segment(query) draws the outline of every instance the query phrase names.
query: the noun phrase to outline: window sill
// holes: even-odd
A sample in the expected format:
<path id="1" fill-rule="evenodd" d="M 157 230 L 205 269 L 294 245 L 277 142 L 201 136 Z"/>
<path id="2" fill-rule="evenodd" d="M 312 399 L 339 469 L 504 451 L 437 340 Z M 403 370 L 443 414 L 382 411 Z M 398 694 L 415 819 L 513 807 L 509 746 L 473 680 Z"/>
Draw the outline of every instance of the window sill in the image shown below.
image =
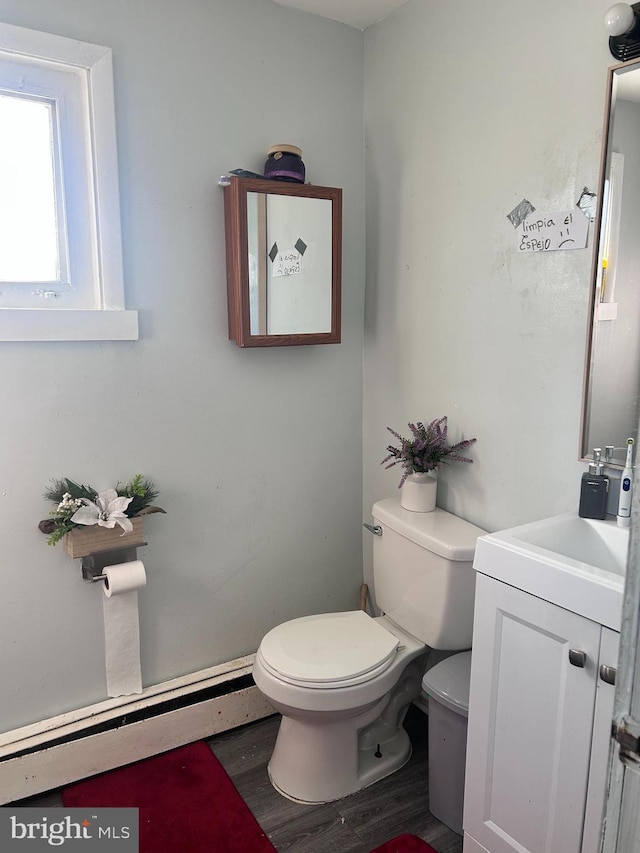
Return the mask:
<path id="1" fill-rule="evenodd" d="M 24 309 L 0 308 L 0 341 L 71 341 L 138 340 L 138 312 L 129 310 L 116 310 Z"/>

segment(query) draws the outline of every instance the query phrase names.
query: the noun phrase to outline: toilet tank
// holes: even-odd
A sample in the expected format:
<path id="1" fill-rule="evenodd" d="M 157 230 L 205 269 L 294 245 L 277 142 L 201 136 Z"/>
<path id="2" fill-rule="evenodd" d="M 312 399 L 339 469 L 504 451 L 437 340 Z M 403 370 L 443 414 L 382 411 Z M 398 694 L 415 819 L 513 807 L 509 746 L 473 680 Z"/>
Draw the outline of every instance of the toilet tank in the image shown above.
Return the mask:
<path id="1" fill-rule="evenodd" d="M 376 502 L 372 511 L 374 521 L 382 530 L 382 535 L 374 537 L 373 562 L 374 589 L 377 606 L 395 623 L 431 648 L 447 650 L 462 650 L 471 648 L 475 586 L 475 575 L 472 565 L 477 540 L 485 531 L 439 508 L 427 513 L 412 512 L 401 508 L 399 497 Z"/>

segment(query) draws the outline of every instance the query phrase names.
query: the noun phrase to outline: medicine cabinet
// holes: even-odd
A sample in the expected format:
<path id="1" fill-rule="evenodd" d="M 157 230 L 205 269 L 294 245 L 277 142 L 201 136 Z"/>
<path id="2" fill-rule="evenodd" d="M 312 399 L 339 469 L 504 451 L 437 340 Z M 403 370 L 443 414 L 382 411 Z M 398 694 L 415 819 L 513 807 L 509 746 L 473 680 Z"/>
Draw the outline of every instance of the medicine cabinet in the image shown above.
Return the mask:
<path id="1" fill-rule="evenodd" d="M 341 338 L 342 189 L 232 176 L 224 190 L 229 336 L 240 347 L 259 347 L 339 343 Z"/>

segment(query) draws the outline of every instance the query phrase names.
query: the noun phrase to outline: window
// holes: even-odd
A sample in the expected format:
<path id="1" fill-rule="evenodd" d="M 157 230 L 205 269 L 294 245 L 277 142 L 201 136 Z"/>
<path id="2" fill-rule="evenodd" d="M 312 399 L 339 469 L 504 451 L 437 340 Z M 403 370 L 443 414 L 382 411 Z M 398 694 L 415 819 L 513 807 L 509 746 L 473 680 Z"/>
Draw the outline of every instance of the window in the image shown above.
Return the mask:
<path id="1" fill-rule="evenodd" d="M 125 310 L 120 225 L 111 50 L 107 48 L 0 23 L 0 247 L 0 340 L 134 340 L 138 337 L 137 312 Z"/>
<path id="2" fill-rule="evenodd" d="M 56 172 L 52 155 L 54 104 L 45 101 L 8 95 L 0 92 L 0 185 L 3 191 L 0 197 L 0 280 L 6 288 L 7 282 L 46 282 L 60 279 L 60 262 L 65 253 L 58 244 L 59 236 L 65 232 L 57 230 L 59 214 L 56 208 L 56 199 L 60 197 L 59 188 L 55 187 Z"/>

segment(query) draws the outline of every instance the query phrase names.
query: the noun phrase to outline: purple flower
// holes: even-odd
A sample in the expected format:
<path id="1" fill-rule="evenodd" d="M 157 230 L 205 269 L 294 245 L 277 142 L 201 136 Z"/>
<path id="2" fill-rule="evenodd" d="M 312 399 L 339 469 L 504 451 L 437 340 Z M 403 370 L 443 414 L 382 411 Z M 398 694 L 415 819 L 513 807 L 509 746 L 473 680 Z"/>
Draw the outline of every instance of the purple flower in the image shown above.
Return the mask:
<path id="1" fill-rule="evenodd" d="M 442 463 L 458 461 L 471 463 L 473 460 L 461 454 L 461 450 L 465 449 L 475 442 L 476 438 L 463 440 L 453 445 L 449 444 L 447 438 L 447 416 L 434 420 L 426 426 L 421 422 L 408 424 L 412 438 L 405 438 L 388 426 L 388 430 L 400 443 L 399 447 L 391 445 L 387 447 L 388 455 L 382 460 L 381 464 L 389 463 L 386 468 L 399 464 L 403 467 L 403 474 L 399 485 L 399 489 L 410 474 L 427 472 L 439 469 Z"/>

